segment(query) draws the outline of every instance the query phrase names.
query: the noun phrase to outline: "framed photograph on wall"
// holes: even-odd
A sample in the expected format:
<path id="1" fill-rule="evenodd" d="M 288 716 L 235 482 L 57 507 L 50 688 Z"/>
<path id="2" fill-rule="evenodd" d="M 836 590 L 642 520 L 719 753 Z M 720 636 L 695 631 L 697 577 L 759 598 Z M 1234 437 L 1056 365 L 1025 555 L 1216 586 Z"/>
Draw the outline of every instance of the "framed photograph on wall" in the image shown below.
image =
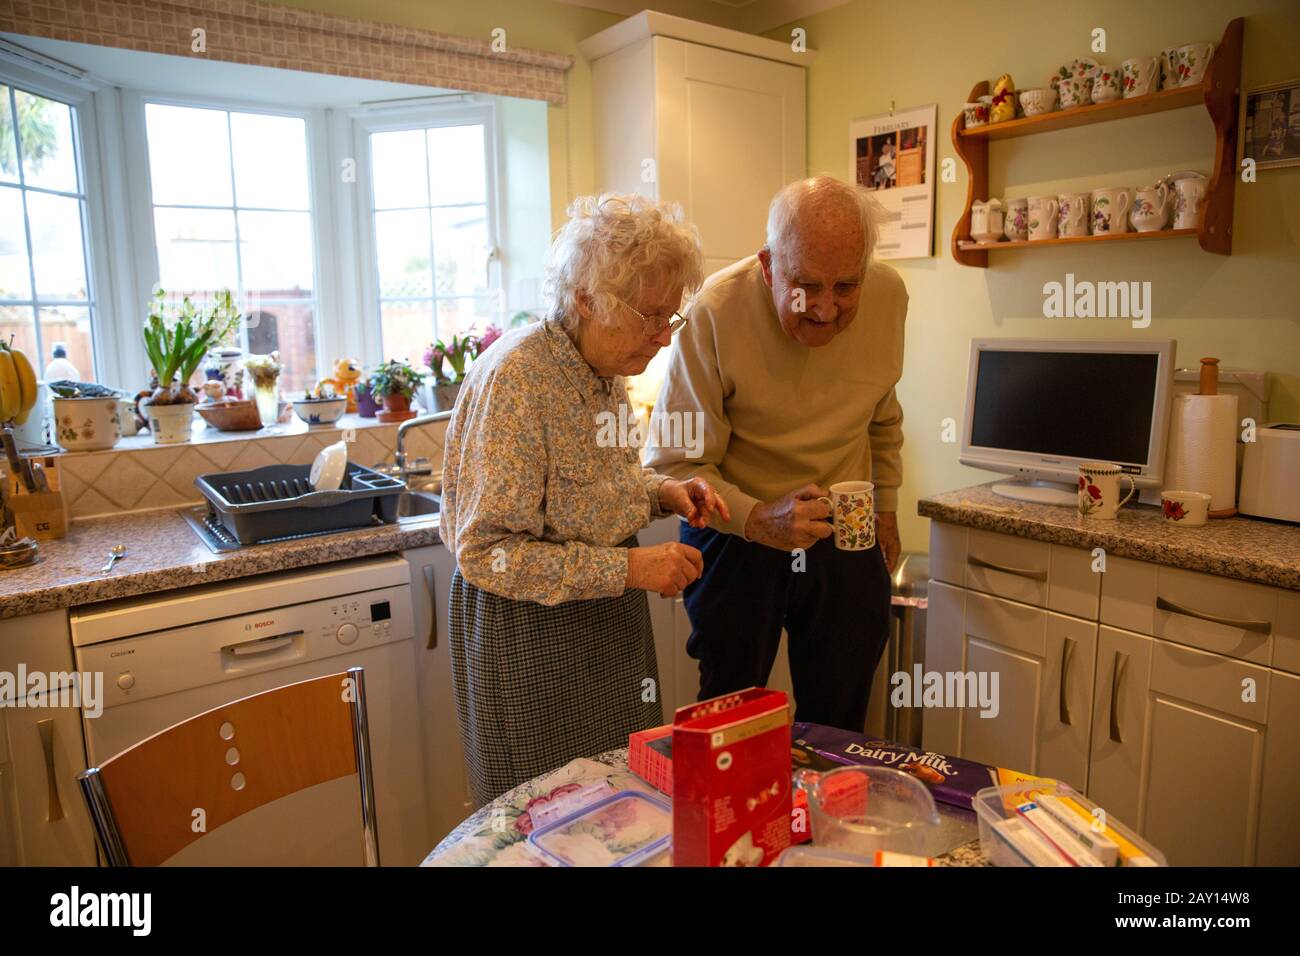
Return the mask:
<path id="1" fill-rule="evenodd" d="M 887 216 L 876 245 L 876 253 L 882 260 L 933 256 L 935 156 L 935 136 L 937 117 L 937 103 L 851 121 L 850 127 L 851 168 L 856 182 L 872 190 Z"/>
<path id="2" fill-rule="evenodd" d="M 1244 98 L 1244 113 L 1242 125 L 1243 158 L 1253 159 L 1258 169 L 1300 165 L 1300 79 L 1246 91 Z"/>

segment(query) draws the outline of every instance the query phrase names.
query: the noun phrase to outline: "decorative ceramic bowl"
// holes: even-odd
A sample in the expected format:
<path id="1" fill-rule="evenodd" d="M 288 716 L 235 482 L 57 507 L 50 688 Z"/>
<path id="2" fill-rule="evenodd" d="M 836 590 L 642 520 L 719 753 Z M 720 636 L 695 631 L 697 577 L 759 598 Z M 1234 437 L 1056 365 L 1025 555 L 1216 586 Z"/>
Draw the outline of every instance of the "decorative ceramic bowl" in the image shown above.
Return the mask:
<path id="1" fill-rule="evenodd" d="M 211 426 L 221 431 L 255 431 L 262 427 L 256 403 L 253 399 L 244 400 L 227 398 L 219 401 L 199 403 L 196 407 L 198 414 Z"/>
<path id="2" fill-rule="evenodd" d="M 335 423 L 346 411 L 347 401 L 346 396 L 321 399 L 298 399 L 293 401 L 293 408 L 298 417 L 309 425 L 325 425 Z"/>
<path id="3" fill-rule="evenodd" d="M 1057 90 L 1049 88 L 1039 88 L 1022 91 L 1018 96 L 1026 116 L 1038 115 L 1053 111 L 1056 107 L 1058 98 Z"/>
<path id="4" fill-rule="evenodd" d="M 118 414 L 119 405 L 117 397 L 75 398 L 64 398 L 55 396 L 53 400 L 55 423 L 55 438 L 59 445 L 69 451 L 92 451 L 112 448 L 121 436 Z"/>

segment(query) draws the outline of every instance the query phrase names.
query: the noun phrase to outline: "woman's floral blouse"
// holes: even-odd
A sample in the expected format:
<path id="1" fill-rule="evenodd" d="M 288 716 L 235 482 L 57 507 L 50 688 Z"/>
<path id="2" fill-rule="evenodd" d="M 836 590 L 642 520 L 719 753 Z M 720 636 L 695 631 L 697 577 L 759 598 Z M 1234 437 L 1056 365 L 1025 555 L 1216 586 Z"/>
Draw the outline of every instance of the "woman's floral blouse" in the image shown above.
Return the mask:
<path id="1" fill-rule="evenodd" d="M 600 379 L 557 323 L 548 322 L 507 333 L 473 365 L 460 393 L 446 437 L 440 534 L 467 582 L 500 596 L 552 605 L 571 600 L 619 596 L 626 590 L 627 550 L 618 545 L 664 512 L 658 502 L 659 487 L 667 477 L 640 467 L 638 449 L 627 442 L 609 442 L 621 433 L 616 424 L 633 416 L 622 378 Z"/>

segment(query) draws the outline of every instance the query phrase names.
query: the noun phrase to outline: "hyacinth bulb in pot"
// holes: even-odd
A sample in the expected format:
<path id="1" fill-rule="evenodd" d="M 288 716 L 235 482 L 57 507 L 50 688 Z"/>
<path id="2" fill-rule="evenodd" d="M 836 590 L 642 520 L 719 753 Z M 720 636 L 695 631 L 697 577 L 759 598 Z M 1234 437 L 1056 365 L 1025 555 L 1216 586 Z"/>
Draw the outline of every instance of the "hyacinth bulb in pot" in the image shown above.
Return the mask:
<path id="1" fill-rule="evenodd" d="M 446 345 L 441 341 L 434 342 L 426 350 L 423 357 L 426 365 L 431 369 L 434 379 L 433 387 L 435 411 L 448 411 L 453 409 L 470 363 L 475 360 L 502 335 L 501 330 L 495 326 L 489 326 L 480 337 L 469 333 L 463 337 L 455 336 Z"/>
<path id="2" fill-rule="evenodd" d="M 372 396 L 382 400 L 383 408 L 377 415 L 379 421 L 389 423 L 415 418 L 416 412 L 410 408 L 411 400 L 424 377 L 405 361 L 393 359 L 379 366 L 368 378 L 369 391 Z"/>
<path id="3" fill-rule="evenodd" d="M 194 409 L 199 399 L 189 384 L 210 349 L 221 341 L 235 326 L 241 316 L 228 289 L 217 292 L 208 309 L 200 310 L 187 295 L 179 305 L 167 302 L 165 290 L 157 288 L 152 299 L 149 316 L 143 327 L 143 339 L 155 383 L 151 394 L 140 403 L 149 421 L 155 444 L 171 444 L 190 441 Z"/>

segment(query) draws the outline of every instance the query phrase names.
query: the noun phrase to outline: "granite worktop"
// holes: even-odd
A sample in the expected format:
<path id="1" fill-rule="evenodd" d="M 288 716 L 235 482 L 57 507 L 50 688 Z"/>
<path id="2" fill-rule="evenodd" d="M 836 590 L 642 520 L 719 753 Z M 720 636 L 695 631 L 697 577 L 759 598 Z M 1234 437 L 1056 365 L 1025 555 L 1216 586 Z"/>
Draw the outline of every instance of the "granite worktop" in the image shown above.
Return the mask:
<path id="1" fill-rule="evenodd" d="M 1114 521 L 1083 520 L 1074 508 L 1014 501 L 994 494 L 989 483 L 922 498 L 918 504 L 918 514 L 936 520 L 1089 550 L 1101 546 L 1108 554 L 1300 591 L 1300 526 L 1242 517 L 1214 519 L 1198 529 L 1174 526 L 1164 520 L 1159 506 L 1125 505 Z"/>
<path id="2" fill-rule="evenodd" d="M 381 554 L 439 543 L 437 515 L 415 517 L 393 524 L 243 548 L 233 552 L 213 554 L 176 510 L 164 510 L 84 519 L 72 522 L 66 538 L 41 542 L 37 561 L 29 566 L 0 571 L 0 619 L 62 608 L 377 554 Z M 127 550 L 110 573 L 102 573 L 113 545 L 124 544 Z"/>

